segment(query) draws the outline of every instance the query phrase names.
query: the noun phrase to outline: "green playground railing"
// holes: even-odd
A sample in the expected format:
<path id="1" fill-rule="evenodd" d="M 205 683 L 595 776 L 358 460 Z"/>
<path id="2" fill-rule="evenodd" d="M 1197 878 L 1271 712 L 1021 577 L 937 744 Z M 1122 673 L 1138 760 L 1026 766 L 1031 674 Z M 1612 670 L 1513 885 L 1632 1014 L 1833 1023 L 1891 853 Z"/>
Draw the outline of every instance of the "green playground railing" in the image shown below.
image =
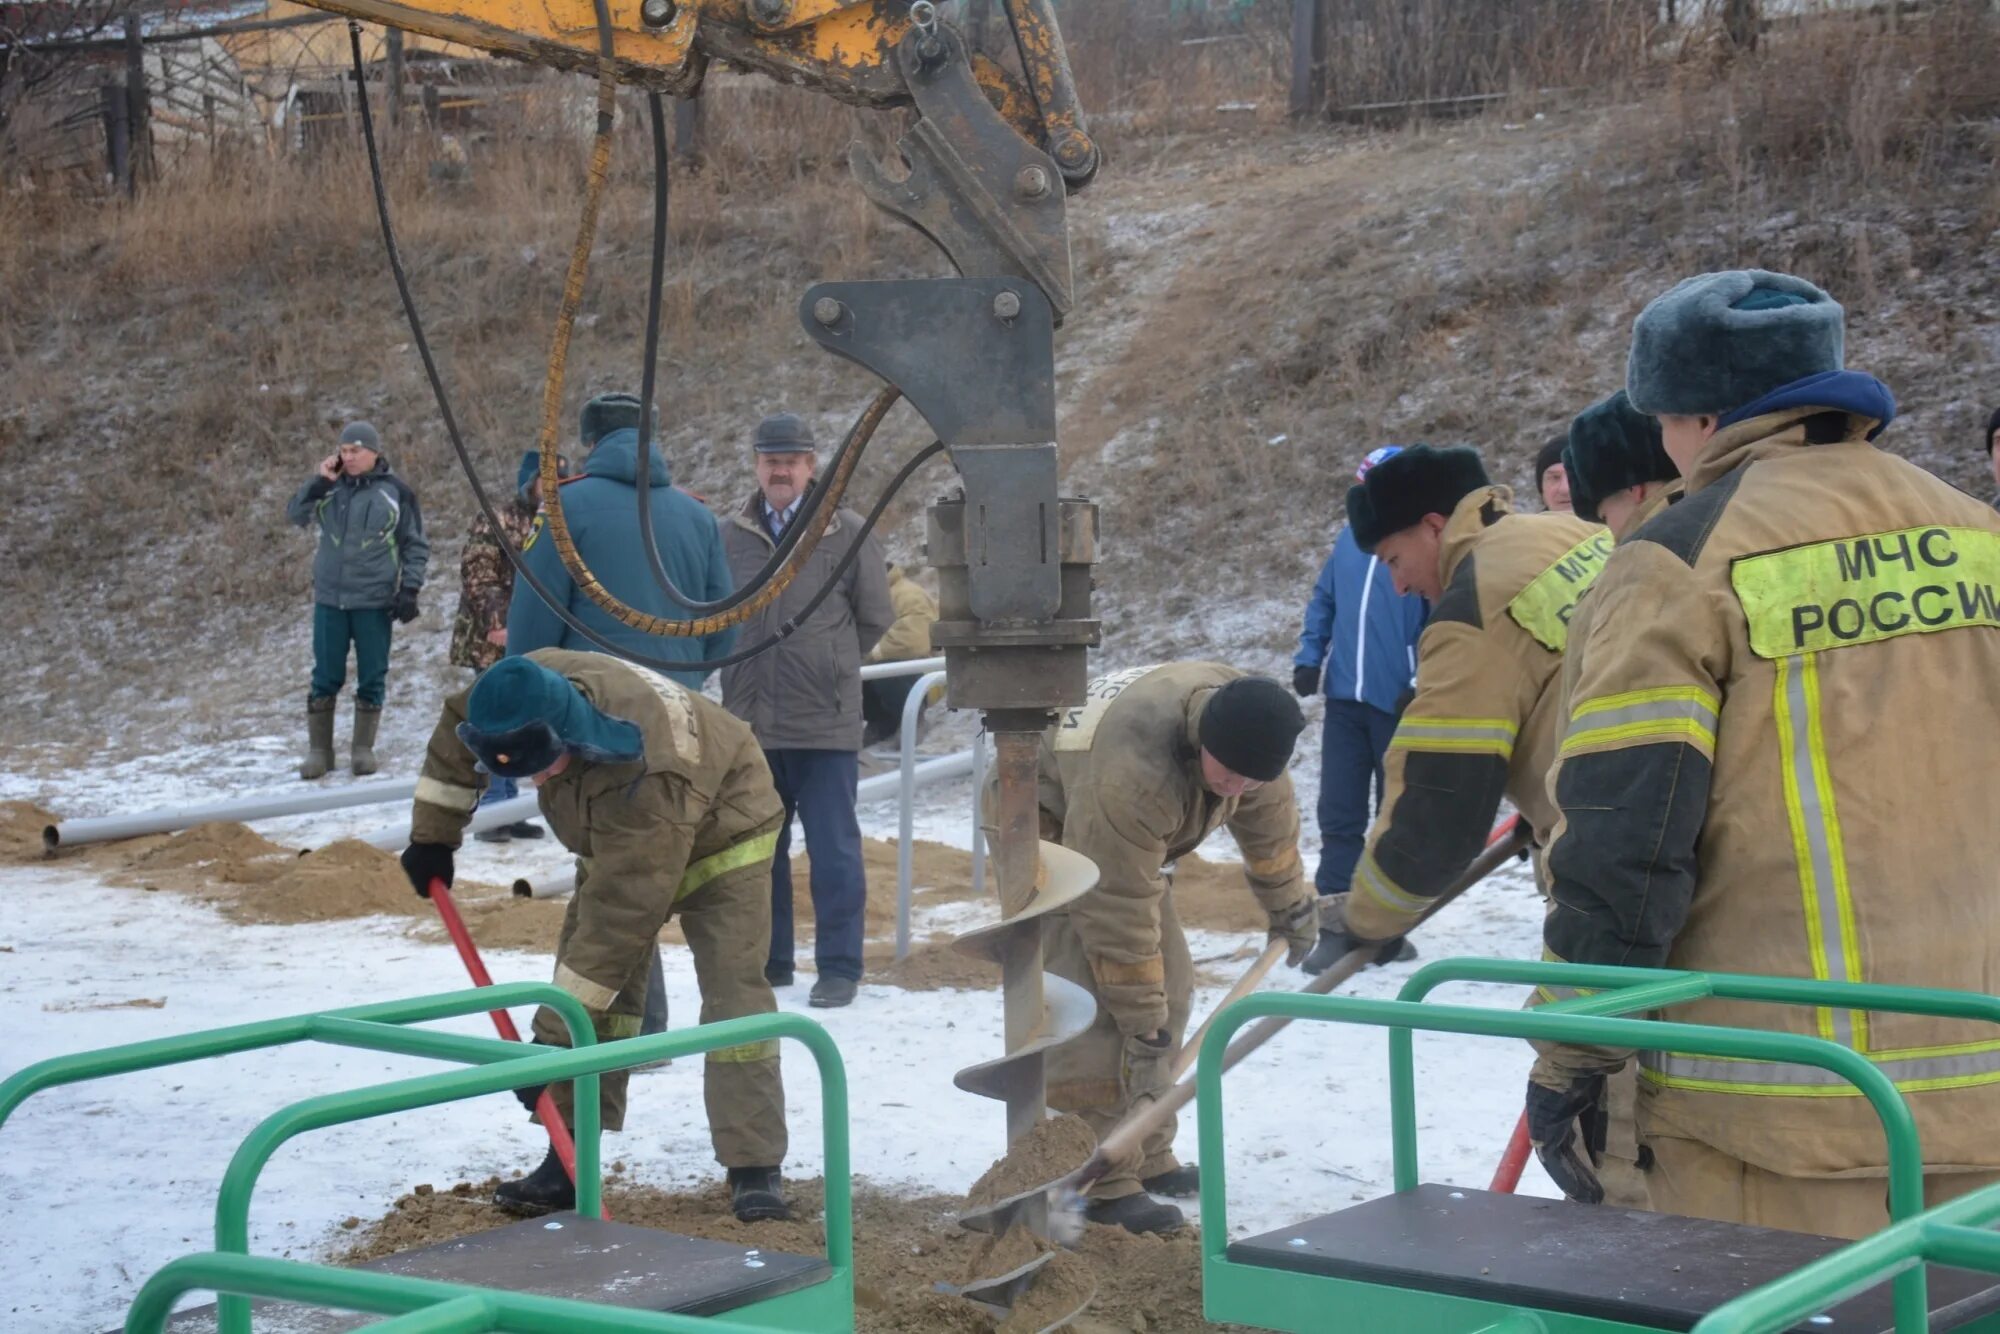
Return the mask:
<path id="1" fill-rule="evenodd" d="M 2000 1218 L 2000 1185 L 1973 1193 L 1902 1221 L 1717 1308 L 1694 1327 L 1693 1334 L 1764 1334 L 1789 1329 L 1860 1291 L 1895 1276 L 1935 1263 L 2000 1275 L 2000 1234 L 1986 1229 Z M 1905 1324 L 1899 1313 L 1896 1334 L 1925 1334 L 1929 1323 Z"/>
<path id="2" fill-rule="evenodd" d="M 851 1316 L 853 1272 L 850 1166 L 845 1068 L 832 1038 L 819 1025 L 799 1015 L 781 1012 L 733 1019 L 687 1029 L 575 1049 L 546 1049 L 508 1061 L 505 1068 L 454 1071 L 310 1098 L 287 1107 L 262 1121 L 242 1143 L 224 1174 L 216 1210 L 215 1248 L 226 1254 L 248 1254 L 249 1205 L 258 1176 L 273 1154 L 290 1139 L 312 1130 L 513 1089 L 517 1086 L 579 1081 L 610 1071 L 749 1044 L 790 1038 L 805 1044 L 819 1068 L 823 1119 L 826 1247 L 832 1288 Z M 580 1095 L 577 1100 L 578 1204 L 582 1204 L 586 1152 L 595 1196 L 601 1125 L 596 1103 Z M 248 1298 L 227 1294 L 219 1299 L 219 1334 L 250 1334 Z M 456 1296 L 481 1291 L 463 1288 Z"/>
<path id="3" fill-rule="evenodd" d="M 369 1326 L 370 1334 L 769 1334 L 783 1334 L 771 1327 L 719 1317 L 702 1317 L 615 1308 L 574 1300 L 474 1288 L 406 1276 L 333 1268 L 265 1257 L 206 1253 L 175 1260 L 147 1280 L 131 1307 L 124 1325 L 125 1334 L 163 1334 L 177 1299 L 191 1292 L 208 1291 L 392 1316 Z"/>
<path id="4" fill-rule="evenodd" d="M 1824 1069 L 1856 1087 L 1881 1119 L 1887 1141 L 1892 1218 L 1910 1218 L 1922 1209 L 1922 1164 L 1913 1114 L 1890 1078 L 1861 1054 L 1821 1038 L 1610 1016 L 1617 1009 L 1648 1008 L 1701 995 L 1722 995 L 1721 986 L 1767 986 L 1786 993 L 1792 1003 L 1986 1017 L 1985 997 L 1871 986 L 1492 960 L 1459 960 L 1434 963 L 1414 977 L 1405 992 L 1426 980 L 1423 990 L 1449 980 L 1476 980 L 1540 985 L 1627 988 L 1621 992 L 1522 1011 L 1291 993 L 1257 993 L 1236 1002 L 1218 1015 L 1201 1045 L 1197 1068 L 1197 1117 L 1204 1178 L 1200 1201 L 1204 1265 L 1221 1264 L 1228 1241 L 1222 1095 L 1222 1057 L 1231 1038 L 1245 1024 L 1263 1016 L 1388 1028 L 1394 1187 L 1401 1192 L 1418 1186 L 1413 1033 L 1417 1030 L 1697 1054 L 1734 1059 L 1795 1064 Z M 1928 1300 L 1923 1270 L 1918 1267 L 1895 1277 L 1896 1319 L 1921 1330 Z"/>

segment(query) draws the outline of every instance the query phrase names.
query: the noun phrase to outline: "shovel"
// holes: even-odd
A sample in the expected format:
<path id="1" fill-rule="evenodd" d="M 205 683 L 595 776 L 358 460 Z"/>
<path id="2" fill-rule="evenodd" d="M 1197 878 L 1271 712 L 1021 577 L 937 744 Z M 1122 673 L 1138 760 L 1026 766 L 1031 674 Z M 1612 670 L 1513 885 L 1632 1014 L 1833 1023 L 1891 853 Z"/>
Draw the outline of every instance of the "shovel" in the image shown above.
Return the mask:
<path id="1" fill-rule="evenodd" d="M 961 1225 L 1003 1236 L 1029 1209 L 1046 1209 L 1050 1236 L 1066 1240 L 1080 1238 L 1082 1231 L 1082 1192 L 1109 1170 L 1112 1159 L 1135 1149 L 1154 1128 L 1192 1100 L 1197 1081 L 1185 1079 L 1132 1112 L 1106 1136 L 1090 1159 L 1067 1175 L 961 1217 Z M 1517 818 L 1494 837 L 1457 880 L 1433 901 L 1418 920 L 1419 927 L 1529 844 L 1530 829 Z M 1373 962 L 1377 947 L 1355 949 L 1298 990 L 1300 994 L 1328 994 Z M 1269 1017 L 1249 1026 L 1227 1049 L 1221 1067 L 1226 1072 L 1264 1044 L 1290 1022 L 1285 1018 Z M 1198 1043 L 1189 1043 L 1190 1050 L 1198 1052 Z"/>

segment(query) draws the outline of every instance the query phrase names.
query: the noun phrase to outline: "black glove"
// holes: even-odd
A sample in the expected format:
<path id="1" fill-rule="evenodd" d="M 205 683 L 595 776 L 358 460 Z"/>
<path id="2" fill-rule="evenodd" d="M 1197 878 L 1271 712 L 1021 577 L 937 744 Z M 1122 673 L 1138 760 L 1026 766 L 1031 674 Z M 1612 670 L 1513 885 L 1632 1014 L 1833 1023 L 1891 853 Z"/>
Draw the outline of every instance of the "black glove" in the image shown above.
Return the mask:
<path id="1" fill-rule="evenodd" d="M 1321 679 L 1321 670 L 1317 667 L 1295 666 L 1293 674 L 1293 686 L 1295 693 L 1301 697 L 1310 697 L 1318 693 Z"/>
<path id="2" fill-rule="evenodd" d="M 548 1089 L 545 1083 L 510 1090 L 529 1114 L 535 1114 L 541 1095 Z M 545 1043 L 533 1038 L 528 1045 L 537 1047 L 549 1046 L 554 1050 L 554 1044 Z"/>
<path id="3" fill-rule="evenodd" d="M 397 592 L 392 610 L 395 620 L 400 623 L 407 624 L 414 621 L 419 616 L 418 591 L 415 587 L 404 587 Z"/>
<path id="4" fill-rule="evenodd" d="M 1594 1168 L 1602 1162 L 1608 1128 L 1605 1074 L 1575 1077 L 1565 1090 L 1558 1091 L 1531 1080 L 1527 1088 L 1526 1113 L 1530 1139 L 1541 1164 L 1568 1199 L 1588 1204 L 1601 1203 L 1605 1193 Z"/>
<path id="5" fill-rule="evenodd" d="M 399 859 L 418 896 L 429 899 L 432 879 L 441 879 L 448 888 L 453 883 L 455 864 L 454 849 L 442 844 L 415 842 L 406 847 Z"/>
<path id="6" fill-rule="evenodd" d="M 1403 948 L 1403 938 L 1398 936 L 1377 942 L 1356 938 L 1346 928 L 1344 917 L 1345 894 L 1322 896 L 1318 903 L 1318 942 L 1298 965 L 1302 971 L 1315 976 L 1324 972 L 1356 949 L 1371 949 L 1375 951 L 1369 962 L 1379 966 L 1395 961 Z"/>

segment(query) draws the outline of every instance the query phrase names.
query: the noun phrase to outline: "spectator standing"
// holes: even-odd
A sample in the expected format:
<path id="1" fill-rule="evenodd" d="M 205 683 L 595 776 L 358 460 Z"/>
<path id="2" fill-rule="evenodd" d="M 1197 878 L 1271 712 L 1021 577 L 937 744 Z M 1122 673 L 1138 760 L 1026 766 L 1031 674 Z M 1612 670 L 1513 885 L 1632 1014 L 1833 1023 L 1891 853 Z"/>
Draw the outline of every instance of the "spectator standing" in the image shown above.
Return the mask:
<path id="1" fill-rule="evenodd" d="M 300 777 L 317 780 L 333 768 L 334 708 L 345 679 L 350 645 L 353 650 L 357 683 L 350 762 L 356 776 L 377 772 L 374 750 L 385 693 L 393 621 L 414 622 L 430 553 L 415 492 L 391 471 L 375 427 L 358 419 L 341 430 L 336 451 L 325 458 L 288 504 L 287 516 L 294 525 L 319 527 L 313 569 L 314 608 L 313 631 L 314 661 L 307 705 L 308 746 Z"/>
<path id="2" fill-rule="evenodd" d="M 930 627 L 939 619 L 938 607 L 927 591 L 902 569 L 889 562 L 887 572 L 889 593 L 895 620 L 863 660 L 867 663 L 905 662 L 931 657 Z M 871 746 L 899 735 L 904 705 L 917 677 L 910 675 L 863 681 L 864 746 Z"/>
<path id="3" fill-rule="evenodd" d="M 560 499 L 566 523 L 583 560 L 606 590 L 627 605 L 660 619 L 691 619 L 655 582 L 641 542 L 636 500 L 640 399 L 624 392 L 594 396 L 581 410 L 579 435 L 589 454 L 578 476 L 564 482 Z M 689 598 L 714 601 L 733 589 L 716 519 L 701 501 L 673 486 L 669 462 L 657 445 L 651 452 L 649 503 L 655 547 L 673 584 Z M 624 651 L 646 657 L 687 662 L 688 670 L 668 673 L 680 684 L 699 691 L 710 669 L 700 666 L 702 660 L 725 655 L 736 640 L 734 627 L 698 637 L 651 636 L 622 624 L 580 592 L 551 542 L 538 537 L 525 548 L 525 565 L 571 615 Z M 513 588 L 507 619 L 507 656 L 520 656 L 546 647 L 601 652 L 600 646 L 573 631 L 523 580 Z"/>
<path id="4" fill-rule="evenodd" d="M 462 552 L 460 567 L 461 590 L 448 657 L 451 664 L 471 669 L 476 677 L 505 655 L 509 605 L 515 581 L 515 569 L 505 552 L 506 545 L 522 552 L 534 536 L 540 504 L 539 450 L 525 451 L 517 470 L 516 492 L 495 510 L 498 526 L 482 511 L 474 519 Z M 539 838 L 543 831 L 531 821 L 524 820 L 475 834 L 478 841 L 504 842 L 513 837 Z M 492 775 L 481 797 L 480 806 L 517 797 L 517 784 L 511 777 Z M 558 455 L 558 476 L 567 477 L 572 470 L 568 458 Z"/>
<path id="5" fill-rule="evenodd" d="M 775 986 L 789 986 L 794 980 L 793 896 L 789 859 L 791 818 L 796 811 L 804 827 L 815 923 L 816 979 L 809 1003 L 822 1008 L 851 1004 L 861 975 L 866 881 L 855 803 L 863 725 L 859 664 L 895 620 L 881 550 L 871 536 L 840 578 L 840 584 L 791 636 L 769 650 L 722 671 L 723 704 L 751 725 L 769 763 L 786 819 L 772 866 L 772 936 L 766 976 Z M 752 438 L 758 489 L 727 518 L 724 541 L 733 578 L 747 581 L 768 561 L 788 525 L 796 519 L 816 471 L 816 443 L 803 419 L 782 412 L 762 420 Z M 799 614 L 828 581 L 863 525 L 858 515 L 842 507 L 783 594 L 742 627 L 746 644 L 756 644 Z"/>
<path id="6" fill-rule="evenodd" d="M 1990 470 L 1994 480 L 1995 490 L 1993 502 L 1996 508 L 2000 508 L 2000 448 L 1996 448 L 2000 443 L 2000 410 L 1996 410 L 1989 419 L 1985 433 L 1984 444 L 1988 457 Z"/>
<path id="7" fill-rule="evenodd" d="M 1343 526 L 1311 592 L 1294 661 L 1293 688 L 1300 697 L 1325 694 L 1319 795 L 1316 809 L 1322 847 L 1314 884 L 1321 898 L 1346 893 L 1365 843 L 1369 823 L 1379 806 L 1385 755 L 1404 701 L 1414 686 L 1417 644 L 1430 610 L 1421 595 L 1397 593 L 1390 571 L 1376 556 L 1362 552 L 1349 526 Z M 1398 446 L 1388 446 L 1369 452 L 1355 472 L 1359 481 L 1378 463 L 1401 452 Z"/>
<path id="8" fill-rule="evenodd" d="M 1564 434 L 1550 439 L 1538 452 L 1535 464 L 1536 486 L 1545 510 L 1550 512 L 1569 513 L 1573 511 L 1569 481 L 1563 454 L 1569 438 Z"/>

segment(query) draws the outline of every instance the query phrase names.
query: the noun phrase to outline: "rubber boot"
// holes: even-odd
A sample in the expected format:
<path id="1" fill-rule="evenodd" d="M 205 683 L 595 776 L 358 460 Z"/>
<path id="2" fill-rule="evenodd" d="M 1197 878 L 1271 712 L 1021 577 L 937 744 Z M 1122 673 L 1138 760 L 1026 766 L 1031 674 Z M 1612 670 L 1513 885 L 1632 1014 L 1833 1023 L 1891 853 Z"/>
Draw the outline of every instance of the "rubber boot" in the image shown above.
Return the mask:
<path id="1" fill-rule="evenodd" d="M 1199 1194 L 1199 1173 L 1197 1164 L 1183 1164 L 1152 1176 L 1143 1178 L 1141 1183 L 1145 1190 L 1151 1194 L 1179 1198 L 1193 1198 Z"/>
<path id="2" fill-rule="evenodd" d="M 380 705 L 371 706 L 357 701 L 353 722 L 353 733 L 351 749 L 351 772 L 358 777 L 375 773 L 378 769 L 374 748 L 382 710 Z"/>
<path id="3" fill-rule="evenodd" d="M 540 1165 L 530 1174 L 517 1180 L 503 1183 L 495 1189 L 494 1204 L 505 1212 L 524 1217 L 531 1217 L 575 1208 L 575 1187 L 552 1147 Z"/>
<path id="4" fill-rule="evenodd" d="M 317 697 L 307 700 L 308 749 L 299 769 L 300 778 L 308 780 L 323 778 L 334 766 L 333 748 L 334 710 L 336 701 L 334 697 Z"/>
<path id="5" fill-rule="evenodd" d="M 1092 1223 L 1121 1227 L 1134 1234 L 1166 1234 L 1186 1227 L 1186 1219 L 1178 1207 L 1151 1199 L 1147 1194 L 1140 1192 L 1109 1200 L 1089 1199 L 1085 1206 L 1085 1218 Z"/>
<path id="6" fill-rule="evenodd" d="M 728 1168 L 727 1179 L 731 1191 L 733 1212 L 740 1222 L 749 1222 L 790 1219 L 791 1214 L 783 1195 L 781 1173 L 779 1167 Z"/>

